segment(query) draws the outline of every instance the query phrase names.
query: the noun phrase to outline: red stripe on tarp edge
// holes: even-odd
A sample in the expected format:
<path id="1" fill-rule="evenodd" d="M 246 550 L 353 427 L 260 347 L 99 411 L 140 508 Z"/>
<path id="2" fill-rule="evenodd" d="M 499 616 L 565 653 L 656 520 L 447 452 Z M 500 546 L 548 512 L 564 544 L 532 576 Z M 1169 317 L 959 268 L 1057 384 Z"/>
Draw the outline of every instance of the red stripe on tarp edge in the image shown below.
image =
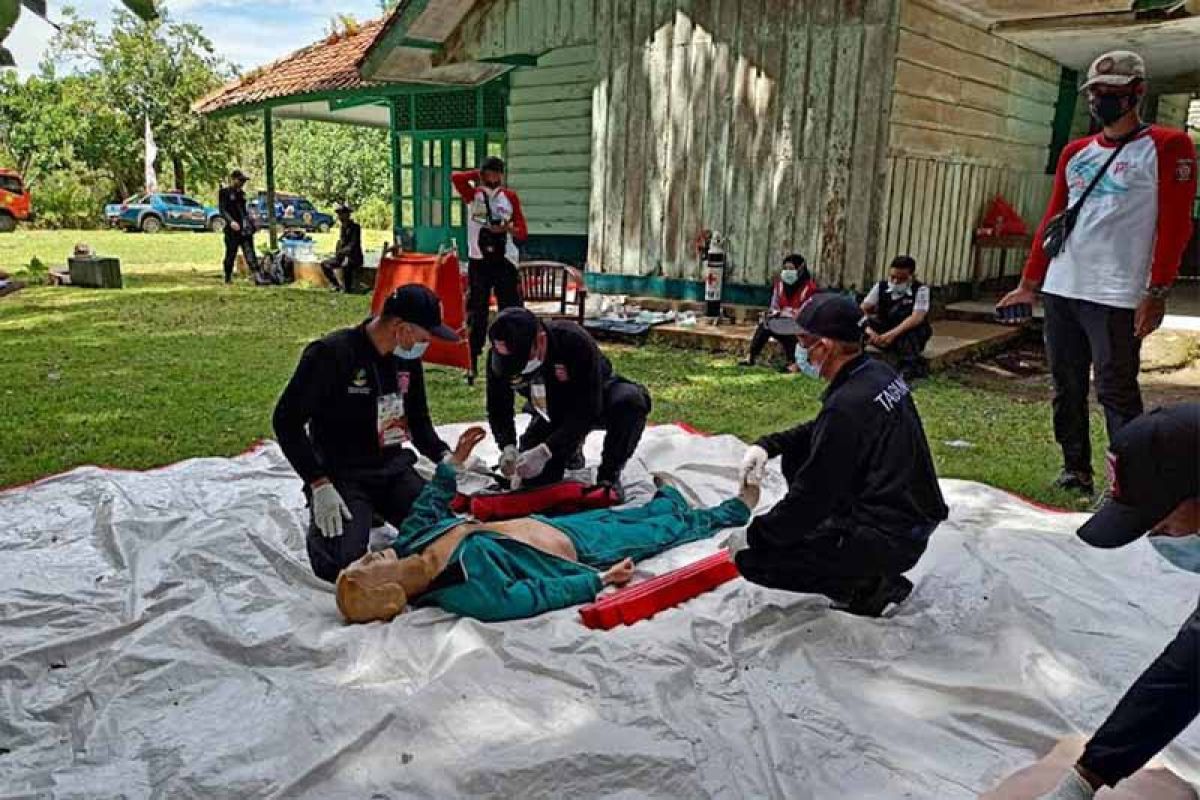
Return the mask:
<path id="1" fill-rule="evenodd" d="M 147 473 L 165 469 L 179 463 L 183 460 L 190 460 L 194 458 L 210 458 L 217 457 L 236 458 L 252 454 L 273 441 L 267 438 L 259 438 L 242 451 L 232 456 L 221 456 L 213 455 L 195 456 L 141 469 L 127 468 L 102 464 L 80 464 L 62 471 L 33 479 L 29 481 L 8 486 L 0 487 L 0 495 L 17 490 L 28 488 L 46 481 L 58 478 L 76 470 L 87 467 L 93 467 L 109 471 L 128 473 Z"/>

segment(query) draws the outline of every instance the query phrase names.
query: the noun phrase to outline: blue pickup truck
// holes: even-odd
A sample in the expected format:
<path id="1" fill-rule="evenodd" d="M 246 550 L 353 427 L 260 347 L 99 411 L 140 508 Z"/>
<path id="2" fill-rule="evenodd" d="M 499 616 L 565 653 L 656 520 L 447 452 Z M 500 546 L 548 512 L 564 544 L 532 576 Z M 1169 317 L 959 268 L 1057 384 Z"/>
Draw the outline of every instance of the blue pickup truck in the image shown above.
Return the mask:
<path id="1" fill-rule="evenodd" d="M 175 229 L 222 232 L 226 223 L 216 207 L 203 205 L 192 198 L 179 193 L 159 193 L 133 195 L 121 203 L 106 205 L 104 214 L 109 226 L 129 231 L 138 230 L 148 233 L 155 233 L 165 229 Z"/>
<path id="2" fill-rule="evenodd" d="M 328 232 L 333 226 L 335 221 L 333 215 L 317 210 L 309 200 L 303 196 L 285 192 L 275 192 L 275 215 L 278 224 L 287 229 L 302 229 L 307 231 Z M 248 210 L 251 218 L 260 229 L 267 228 L 266 201 L 266 192 L 260 192 L 257 197 L 248 201 Z"/>

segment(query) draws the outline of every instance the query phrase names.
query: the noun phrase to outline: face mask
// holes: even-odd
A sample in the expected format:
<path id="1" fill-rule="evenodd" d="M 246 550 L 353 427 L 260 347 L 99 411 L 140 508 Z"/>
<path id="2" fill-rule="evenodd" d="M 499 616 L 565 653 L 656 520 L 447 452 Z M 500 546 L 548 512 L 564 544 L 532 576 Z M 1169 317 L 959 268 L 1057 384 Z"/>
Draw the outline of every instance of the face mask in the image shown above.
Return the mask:
<path id="1" fill-rule="evenodd" d="M 798 343 L 795 349 L 795 361 L 801 373 L 811 378 L 821 378 L 821 362 L 812 363 L 809 359 L 808 351 L 802 345 Z"/>
<path id="2" fill-rule="evenodd" d="M 799 277 L 798 269 L 783 269 L 780 274 L 781 279 L 784 284 L 793 285 L 798 281 Z"/>
<path id="3" fill-rule="evenodd" d="M 529 375 L 540 369 L 543 363 L 541 359 L 530 358 L 522 370 L 522 375 Z"/>
<path id="4" fill-rule="evenodd" d="M 424 355 L 428 348 L 429 342 L 418 342 L 408 349 L 397 346 L 392 353 L 399 358 L 409 360 L 415 360 L 419 359 Z"/>
<path id="5" fill-rule="evenodd" d="M 1180 569 L 1191 572 L 1200 573 L 1200 535 L 1193 535 L 1177 537 L 1173 536 L 1149 535 L 1148 540 L 1161 556 Z"/>
<path id="6" fill-rule="evenodd" d="M 1133 106 L 1132 101 L 1132 95 L 1106 95 L 1096 95 L 1089 100 L 1090 113 L 1103 125 L 1108 125 L 1114 123 L 1130 111 Z"/>
<path id="7" fill-rule="evenodd" d="M 910 286 L 911 282 L 907 281 L 903 282 L 899 282 L 889 281 L 889 291 L 894 295 L 902 294 L 907 292 Z"/>

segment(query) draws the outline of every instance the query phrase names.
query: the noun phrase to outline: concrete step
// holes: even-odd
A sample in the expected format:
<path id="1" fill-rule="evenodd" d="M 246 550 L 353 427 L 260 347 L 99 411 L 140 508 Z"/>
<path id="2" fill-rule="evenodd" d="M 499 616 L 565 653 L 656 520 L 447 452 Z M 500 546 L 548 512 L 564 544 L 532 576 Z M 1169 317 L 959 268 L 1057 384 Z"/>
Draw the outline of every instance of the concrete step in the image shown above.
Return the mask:
<path id="1" fill-rule="evenodd" d="M 925 351 L 932 370 L 943 370 L 954 365 L 986 357 L 1002 350 L 1021 335 L 1022 329 L 994 324 L 953 320 L 939 320 L 934 323 L 934 334 Z M 755 324 L 724 324 L 717 326 L 701 322 L 692 327 L 675 324 L 655 326 L 649 334 L 649 341 L 677 347 L 742 356 L 746 354 L 755 328 Z M 777 343 L 770 343 L 764 353 L 764 361 L 771 363 L 786 363 Z"/>

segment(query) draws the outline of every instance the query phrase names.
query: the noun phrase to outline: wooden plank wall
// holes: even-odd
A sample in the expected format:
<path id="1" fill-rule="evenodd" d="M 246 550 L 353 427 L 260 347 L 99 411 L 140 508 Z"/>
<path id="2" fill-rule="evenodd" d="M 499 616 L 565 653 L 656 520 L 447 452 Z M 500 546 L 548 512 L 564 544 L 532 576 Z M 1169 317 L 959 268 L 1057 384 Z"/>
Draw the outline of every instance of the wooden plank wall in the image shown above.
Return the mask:
<path id="1" fill-rule="evenodd" d="M 445 43 L 439 62 L 475 61 L 487 59 L 500 59 L 516 55 L 540 55 L 554 49 L 595 42 L 594 21 L 594 0 L 478 0 L 454 33 Z"/>
<path id="2" fill-rule="evenodd" d="M 970 238 L 988 201 L 998 192 L 1012 202 L 1032 227 L 1040 220 L 1050 190 L 1051 176 L 1045 174 L 1061 67 L 1051 60 L 1010 43 L 953 15 L 939 0 L 901 0 L 886 183 L 887 199 L 879 221 L 881 242 L 876 251 L 874 278 L 882 277 L 892 256 L 906 252 L 916 257 L 924 281 L 936 286 L 972 279 Z M 990 252 L 985 260 L 990 275 L 999 275 L 999 253 Z M 1008 255 L 1005 272 L 1016 274 L 1022 264 L 1019 254 Z"/>
<path id="3" fill-rule="evenodd" d="M 1177 94 L 1167 95 L 1158 96 L 1158 103 L 1156 123 L 1160 125 L 1177 128 L 1186 129 L 1191 99 L 1190 95 L 1184 94 Z"/>
<path id="4" fill-rule="evenodd" d="M 876 259 L 878 228 L 873 224 L 883 203 L 884 150 L 892 73 L 897 0 L 595 0 L 596 61 L 600 76 L 592 97 L 592 122 L 589 269 L 620 274 L 700 278 L 692 244 L 700 228 L 718 229 L 728 237 L 733 281 L 764 285 L 784 254 L 796 250 L 805 253 L 822 283 L 860 286 Z"/>
<path id="5" fill-rule="evenodd" d="M 555 49 L 539 58 L 537 67 L 519 67 L 511 72 L 507 126 L 508 182 L 520 195 L 531 234 L 588 234 L 588 207 L 590 190 L 592 91 L 596 81 L 595 48 L 589 44 Z"/>

